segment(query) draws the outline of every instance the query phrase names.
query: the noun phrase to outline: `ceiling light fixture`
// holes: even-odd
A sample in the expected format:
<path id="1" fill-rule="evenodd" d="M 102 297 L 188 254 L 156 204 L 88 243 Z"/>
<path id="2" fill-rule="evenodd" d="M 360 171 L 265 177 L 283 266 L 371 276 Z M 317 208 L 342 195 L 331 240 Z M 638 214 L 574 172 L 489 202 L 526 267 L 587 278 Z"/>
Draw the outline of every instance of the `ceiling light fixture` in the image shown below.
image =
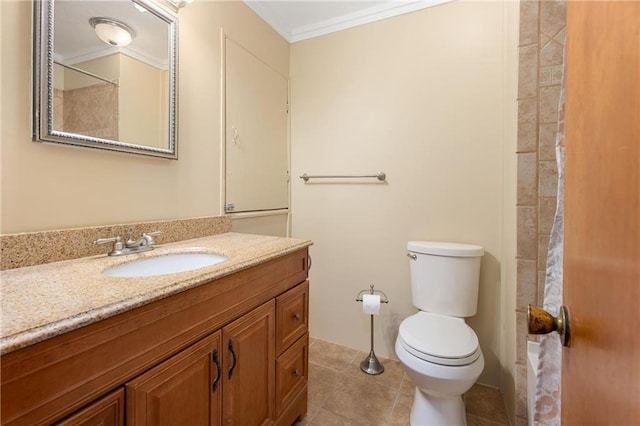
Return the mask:
<path id="1" fill-rule="evenodd" d="M 97 36 L 103 41 L 108 44 L 121 47 L 129 45 L 137 33 L 129 26 L 115 19 L 103 17 L 92 17 L 89 21 L 90 25 L 94 28 Z"/>

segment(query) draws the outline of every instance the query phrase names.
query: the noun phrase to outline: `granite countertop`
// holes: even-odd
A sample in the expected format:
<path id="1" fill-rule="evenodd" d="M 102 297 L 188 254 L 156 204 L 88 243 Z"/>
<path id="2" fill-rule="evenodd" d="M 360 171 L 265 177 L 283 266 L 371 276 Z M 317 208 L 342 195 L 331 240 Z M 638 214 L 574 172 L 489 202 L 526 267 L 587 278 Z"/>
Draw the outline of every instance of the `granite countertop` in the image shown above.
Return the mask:
<path id="1" fill-rule="evenodd" d="M 0 354 L 8 353 L 152 302 L 251 267 L 311 245 L 309 240 L 234 233 L 225 233 L 211 236 L 156 246 L 154 250 L 138 254 L 113 257 L 102 255 L 9 270 L 0 272 Z M 142 258 L 152 257 L 181 252 L 197 252 L 224 255 L 227 260 L 212 266 L 186 272 L 148 277 L 122 278 L 102 276 L 101 272 L 110 267 Z"/>

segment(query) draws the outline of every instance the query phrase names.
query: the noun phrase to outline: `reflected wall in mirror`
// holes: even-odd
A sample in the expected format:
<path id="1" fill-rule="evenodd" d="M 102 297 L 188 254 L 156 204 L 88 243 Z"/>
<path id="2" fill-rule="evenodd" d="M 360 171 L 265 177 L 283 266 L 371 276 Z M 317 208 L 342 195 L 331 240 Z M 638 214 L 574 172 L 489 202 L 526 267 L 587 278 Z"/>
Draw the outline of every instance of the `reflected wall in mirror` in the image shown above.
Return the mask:
<path id="1" fill-rule="evenodd" d="M 34 10 L 34 141 L 51 142 L 177 159 L 177 37 L 178 25 L 175 10 L 169 10 L 151 0 L 43 0 L 36 3 Z"/>

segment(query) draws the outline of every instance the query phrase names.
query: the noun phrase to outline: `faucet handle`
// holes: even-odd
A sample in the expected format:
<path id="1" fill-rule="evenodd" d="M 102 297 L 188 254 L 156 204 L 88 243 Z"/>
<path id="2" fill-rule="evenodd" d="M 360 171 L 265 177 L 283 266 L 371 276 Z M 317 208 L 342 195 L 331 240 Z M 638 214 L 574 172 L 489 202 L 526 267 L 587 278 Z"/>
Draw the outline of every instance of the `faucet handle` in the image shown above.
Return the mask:
<path id="1" fill-rule="evenodd" d="M 152 231 L 154 232 L 143 233 L 142 236 L 147 242 L 148 245 L 152 246 L 156 243 L 155 242 L 153 238 L 154 236 L 158 236 L 162 234 L 162 232 L 160 231 Z"/>
<path id="2" fill-rule="evenodd" d="M 94 241 L 94 244 L 99 244 L 114 243 L 114 245 L 113 249 L 116 250 L 122 250 L 123 248 L 123 244 L 121 241 L 121 237 L 119 236 L 114 236 L 116 237 L 106 238 L 101 238 Z"/>

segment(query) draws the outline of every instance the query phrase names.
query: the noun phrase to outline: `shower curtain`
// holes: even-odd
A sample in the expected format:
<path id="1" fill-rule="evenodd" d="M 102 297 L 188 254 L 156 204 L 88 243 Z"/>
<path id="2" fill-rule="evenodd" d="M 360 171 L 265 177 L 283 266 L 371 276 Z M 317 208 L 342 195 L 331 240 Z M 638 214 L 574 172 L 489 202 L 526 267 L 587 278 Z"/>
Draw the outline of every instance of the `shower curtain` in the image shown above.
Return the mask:
<path id="1" fill-rule="evenodd" d="M 563 59 L 563 78 L 561 88 L 558 111 L 558 127 L 555 146 L 558 172 L 557 206 L 548 249 L 546 270 L 543 308 L 554 316 L 558 314 L 562 301 L 563 247 L 563 216 L 564 194 L 564 137 L 565 75 L 566 64 Z M 561 372 L 562 348 L 559 337 L 554 333 L 541 336 L 536 388 L 534 425 L 561 425 L 560 413 L 561 409 Z"/>

